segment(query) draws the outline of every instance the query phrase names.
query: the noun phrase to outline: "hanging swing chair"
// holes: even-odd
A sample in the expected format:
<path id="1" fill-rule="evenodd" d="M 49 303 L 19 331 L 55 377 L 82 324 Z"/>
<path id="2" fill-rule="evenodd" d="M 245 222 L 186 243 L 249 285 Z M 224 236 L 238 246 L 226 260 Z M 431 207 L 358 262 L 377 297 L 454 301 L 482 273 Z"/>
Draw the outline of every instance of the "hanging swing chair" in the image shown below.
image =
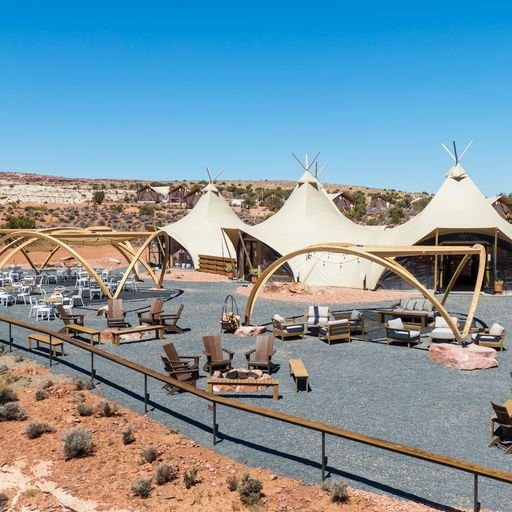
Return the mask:
<path id="1" fill-rule="evenodd" d="M 228 295 L 225 299 L 222 309 L 220 320 L 221 326 L 221 331 L 228 333 L 234 333 L 240 326 L 240 317 L 238 307 L 235 299 L 232 295 Z"/>

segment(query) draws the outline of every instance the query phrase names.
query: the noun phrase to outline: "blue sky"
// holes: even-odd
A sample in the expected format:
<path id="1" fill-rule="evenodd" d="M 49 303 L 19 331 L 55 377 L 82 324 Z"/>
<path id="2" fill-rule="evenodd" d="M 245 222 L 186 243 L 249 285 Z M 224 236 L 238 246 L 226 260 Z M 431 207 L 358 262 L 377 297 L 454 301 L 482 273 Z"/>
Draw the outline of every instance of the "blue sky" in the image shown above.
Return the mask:
<path id="1" fill-rule="evenodd" d="M 461 147 L 472 138 L 476 142 L 463 161 L 466 168 L 486 194 L 512 190 L 512 147 L 510 143 L 512 115 L 512 4 L 508 2 L 341 2 L 260 1 L 256 2 L 58 1 L 0 1 L 0 169 L 77 176 L 162 180 L 205 178 L 204 166 L 224 170 L 224 179 L 297 179 L 301 170 L 289 154 L 321 153 L 320 162 L 329 162 L 320 179 L 324 181 L 432 192 L 437 189 L 451 161 L 439 145 L 456 139 Z"/>

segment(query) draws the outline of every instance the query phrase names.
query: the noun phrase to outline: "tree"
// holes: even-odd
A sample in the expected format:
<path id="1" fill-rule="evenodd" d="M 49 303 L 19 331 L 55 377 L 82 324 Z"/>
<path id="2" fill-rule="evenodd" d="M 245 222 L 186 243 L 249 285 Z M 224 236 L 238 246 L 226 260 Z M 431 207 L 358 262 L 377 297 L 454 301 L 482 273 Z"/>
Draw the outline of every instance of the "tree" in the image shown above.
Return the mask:
<path id="1" fill-rule="evenodd" d="M 149 204 L 143 204 L 139 209 L 139 214 L 142 216 L 153 216 L 155 212 L 155 210 L 153 206 Z"/>
<path id="2" fill-rule="evenodd" d="M 95 204 L 101 205 L 105 198 L 105 192 L 102 190 L 98 190 L 93 193 L 92 200 Z"/>

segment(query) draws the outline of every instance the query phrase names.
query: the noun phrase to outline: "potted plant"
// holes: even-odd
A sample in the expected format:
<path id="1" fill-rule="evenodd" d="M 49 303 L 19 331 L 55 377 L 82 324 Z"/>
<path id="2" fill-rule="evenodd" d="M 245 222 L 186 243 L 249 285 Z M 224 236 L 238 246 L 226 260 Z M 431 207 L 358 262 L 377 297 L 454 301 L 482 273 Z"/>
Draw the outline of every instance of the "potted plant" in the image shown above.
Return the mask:
<path id="1" fill-rule="evenodd" d="M 495 282 L 494 286 L 494 290 L 496 294 L 501 294 L 503 290 L 503 286 L 504 282 L 502 279 L 496 279 Z"/>
<path id="2" fill-rule="evenodd" d="M 257 268 L 251 268 L 249 269 L 249 273 L 251 277 L 251 282 L 253 283 L 257 282 L 259 274 L 259 268 L 255 267 Z"/>
<path id="3" fill-rule="evenodd" d="M 226 274 L 228 279 L 232 279 L 234 278 L 233 265 L 231 264 L 226 264 L 225 269 Z"/>

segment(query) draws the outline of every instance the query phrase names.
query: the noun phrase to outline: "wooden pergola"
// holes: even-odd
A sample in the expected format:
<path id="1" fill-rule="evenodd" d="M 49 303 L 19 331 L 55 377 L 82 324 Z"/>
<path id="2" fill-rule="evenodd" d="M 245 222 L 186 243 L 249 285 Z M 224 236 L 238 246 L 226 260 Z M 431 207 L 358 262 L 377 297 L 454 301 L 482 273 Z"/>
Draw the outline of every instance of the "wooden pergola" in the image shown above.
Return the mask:
<path id="1" fill-rule="evenodd" d="M 486 264 L 486 255 L 485 248 L 479 244 L 469 246 L 368 246 L 338 243 L 326 243 L 308 246 L 285 255 L 275 261 L 266 268 L 252 289 L 246 304 L 245 315 L 245 323 L 250 324 L 255 303 L 265 284 L 280 267 L 293 258 L 305 254 L 322 252 L 346 254 L 373 262 L 396 274 L 415 288 L 426 299 L 430 301 L 445 320 L 458 342 L 467 337 L 472 324 L 483 282 Z M 448 285 L 441 300 L 436 299 L 433 293 L 424 286 L 403 266 L 394 259 L 398 257 L 425 256 L 439 256 L 442 255 L 462 255 L 463 257 Z M 472 299 L 463 330 L 459 330 L 444 305 L 456 281 L 468 260 L 473 255 L 477 255 L 479 259 L 478 273 Z"/>
<path id="2" fill-rule="evenodd" d="M 12 230 L 0 229 L 0 269 L 17 254 L 21 253 L 37 274 L 41 272 L 59 249 L 64 250 L 80 264 L 98 284 L 105 296 L 109 298 L 117 298 L 121 292 L 126 281 L 133 271 L 140 280 L 137 264 L 142 264 L 157 287 L 161 289 L 170 251 L 170 239 L 166 232 L 160 230 L 152 231 L 121 232 L 102 227 L 93 227 L 85 229 L 62 227 L 57 228 Z M 112 293 L 91 265 L 76 249 L 81 246 L 98 247 L 111 246 L 117 251 L 128 266 L 115 292 Z M 145 251 L 153 242 L 157 243 L 160 250 L 163 254 L 162 266 L 158 277 L 143 256 Z M 31 257 L 31 252 L 43 252 L 47 254 L 42 264 L 37 266 Z M 141 245 L 136 250 L 132 244 L 135 241 L 142 241 Z"/>

